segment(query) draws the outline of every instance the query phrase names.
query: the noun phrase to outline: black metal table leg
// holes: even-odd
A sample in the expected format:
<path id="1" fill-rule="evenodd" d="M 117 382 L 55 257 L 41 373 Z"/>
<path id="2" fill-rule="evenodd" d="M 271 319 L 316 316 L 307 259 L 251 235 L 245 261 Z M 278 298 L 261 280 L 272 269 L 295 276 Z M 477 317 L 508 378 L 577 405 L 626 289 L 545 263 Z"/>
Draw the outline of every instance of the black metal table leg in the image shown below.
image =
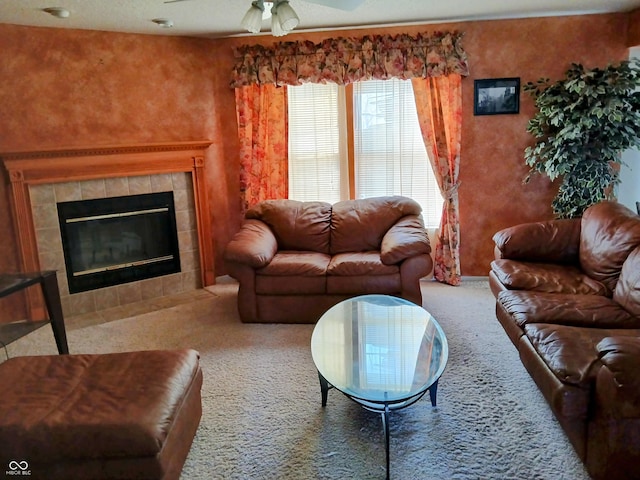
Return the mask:
<path id="1" fill-rule="evenodd" d="M 386 479 L 389 480 L 390 478 L 390 459 L 389 436 L 389 407 L 385 406 L 384 412 L 381 412 L 385 441 L 386 465 Z"/>
<path id="2" fill-rule="evenodd" d="M 62 309 L 61 304 L 56 272 L 54 271 L 43 274 L 41 282 L 42 290 L 49 316 L 51 325 L 59 354 L 67 354 L 69 353 Z"/>
<path id="3" fill-rule="evenodd" d="M 329 385 L 326 379 L 318 372 L 319 379 L 321 388 L 322 402 L 322 406 L 325 407 L 327 403 L 328 395 Z"/>
<path id="4" fill-rule="evenodd" d="M 432 406 L 435 407 L 436 405 L 436 399 L 438 383 L 437 379 L 429 388 L 429 394 Z"/>

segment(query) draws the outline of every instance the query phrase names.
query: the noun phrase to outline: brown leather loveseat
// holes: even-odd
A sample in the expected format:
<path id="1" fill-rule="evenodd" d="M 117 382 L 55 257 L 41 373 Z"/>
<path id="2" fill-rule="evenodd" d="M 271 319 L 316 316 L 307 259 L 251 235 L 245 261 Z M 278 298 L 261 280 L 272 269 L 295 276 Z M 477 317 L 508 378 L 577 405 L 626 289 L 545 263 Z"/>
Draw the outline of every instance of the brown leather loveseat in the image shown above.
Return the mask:
<path id="1" fill-rule="evenodd" d="M 231 276 L 239 281 L 238 308 L 242 322 L 314 323 L 329 308 L 340 301 L 361 294 L 387 294 L 401 297 L 420 305 L 422 301 L 419 281 L 431 271 L 430 243 L 421 217 L 421 207 L 413 200 L 400 195 L 343 201 L 332 205 L 324 202 L 303 202 L 292 200 L 268 200 L 258 204 L 246 212 L 244 224 L 225 249 L 225 260 Z"/>
<path id="2" fill-rule="evenodd" d="M 587 209 L 582 218 L 522 224 L 499 231 L 494 235 L 496 258 L 491 264 L 490 286 L 497 300 L 496 315 L 511 340 L 518 349 L 522 362 L 540 389 L 593 479 L 640 479 L 640 217 L 622 205 L 614 202 L 603 202 Z"/>

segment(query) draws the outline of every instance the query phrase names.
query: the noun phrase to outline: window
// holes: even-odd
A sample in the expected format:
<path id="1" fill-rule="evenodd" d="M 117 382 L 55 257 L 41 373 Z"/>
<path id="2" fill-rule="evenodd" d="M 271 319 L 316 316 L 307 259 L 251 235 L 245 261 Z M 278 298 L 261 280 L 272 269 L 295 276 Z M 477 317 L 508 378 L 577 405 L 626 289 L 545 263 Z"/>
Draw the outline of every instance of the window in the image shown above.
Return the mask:
<path id="1" fill-rule="evenodd" d="M 387 195 L 403 195 L 413 198 L 422 206 L 423 216 L 430 227 L 437 227 L 441 215 L 442 199 L 427 154 L 419 125 L 411 82 L 394 79 L 383 81 L 371 81 L 355 83 L 353 88 L 355 175 L 357 198 Z"/>
<path id="2" fill-rule="evenodd" d="M 427 156 L 419 126 L 411 82 L 398 80 L 374 80 L 347 86 L 308 84 L 302 86 L 288 87 L 289 115 L 289 198 L 301 200 L 320 200 L 332 203 L 349 198 L 349 183 L 353 189 L 352 198 L 362 198 L 385 195 L 403 195 L 413 198 L 421 205 L 426 226 L 434 229 L 439 224 L 443 202 Z M 353 108 L 347 109 L 347 103 L 351 103 Z"/>
<path id="3" fill-rule="evenodd" d="M 289 142 L 289 198 L 304 201 L 324 201 L 332 203 L 348 198 L 348 177 L 346 173 L 347 143 L 345 138 L 346 128 L 344 101 L 344 89 L 335 84 L 309 84 L 288 88 Z"/>

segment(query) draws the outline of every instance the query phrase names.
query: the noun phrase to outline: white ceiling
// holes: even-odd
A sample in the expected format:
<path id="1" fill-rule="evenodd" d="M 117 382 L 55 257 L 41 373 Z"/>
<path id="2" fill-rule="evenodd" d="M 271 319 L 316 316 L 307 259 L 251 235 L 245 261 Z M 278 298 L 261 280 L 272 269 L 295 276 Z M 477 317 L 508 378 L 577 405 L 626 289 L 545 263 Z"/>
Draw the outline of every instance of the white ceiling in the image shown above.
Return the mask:
<path id="1" fill-rule="evenodd" d="M 251 4 L 251 0 L 189 0 L 167 4 L 162 0 L 0 0 L 0 23 L 48 27 L 99 30 L 161 35 L 176 35 L 215 38 L 249 34 L 241 30 L 240 21 Z M 595 13 L 624 12 L 640 8 L 640 0 L 396 0 L 366 0 L 352 12 L 309 3 L 304 0 L 290 0 L 290 4 L 301 19 L 296 31 L 379 26 L 403 24 L 440 23 L 455 21 Z M 63 7 L 71 13 L 67 19 L 56 18 L 42 11 L 48 7 Z M 162 28 L 152 22 L 156 17 L 169 19 L 174 23 L 174 28 Z M 263 32 L 269 33 L 269 21 L 264 21 Z"/>

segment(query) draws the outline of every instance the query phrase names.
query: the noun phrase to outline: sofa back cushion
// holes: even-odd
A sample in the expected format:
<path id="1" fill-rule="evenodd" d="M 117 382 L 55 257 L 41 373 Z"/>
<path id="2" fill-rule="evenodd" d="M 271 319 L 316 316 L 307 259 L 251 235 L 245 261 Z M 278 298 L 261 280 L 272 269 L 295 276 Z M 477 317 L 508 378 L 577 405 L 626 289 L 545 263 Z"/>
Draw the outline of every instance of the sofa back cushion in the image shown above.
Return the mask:
<path id="1" fill-rule="evenodd" d="M 278 243 L 278 250 L 314 251 L 324 253 L 329 253 L 331 214 L 331 204 L 324 202 L 303 202 L 285 199 L 267 200 L 259 203 L 246 212 L 245 219 L 257 219 L 266 223 L 271 228 Z"/>
<path id="2" fill-rule="evenodd" d="M 582 218 L 579 254 L 581 268 L 589 276 L 603 283 L 612 292 L 614 291 L 623 265 L 628 256 L 640 243 L 640 217 L 621 204 L 614 202 L 602 202 L 588 208 L 584 213 Z"/>
<path id="3" fill-rule="evenodd" d="M 381 242 L 386 232 L 401 218 L 407 215 L 420 215 L 421 211 L 420 205 L 410 198 L 399 196 L 386 196 L 344 201 L 333 204 L 331 224 L 330 249 L 331 254 L 380 250 Z"/>
<path id="4" fill-rule="evenodd" d="M 640 245 L 629 254 L 622 267 L 621 273 L 613 295 L 613 299 L 629 312 L 640 317 Z"/>

